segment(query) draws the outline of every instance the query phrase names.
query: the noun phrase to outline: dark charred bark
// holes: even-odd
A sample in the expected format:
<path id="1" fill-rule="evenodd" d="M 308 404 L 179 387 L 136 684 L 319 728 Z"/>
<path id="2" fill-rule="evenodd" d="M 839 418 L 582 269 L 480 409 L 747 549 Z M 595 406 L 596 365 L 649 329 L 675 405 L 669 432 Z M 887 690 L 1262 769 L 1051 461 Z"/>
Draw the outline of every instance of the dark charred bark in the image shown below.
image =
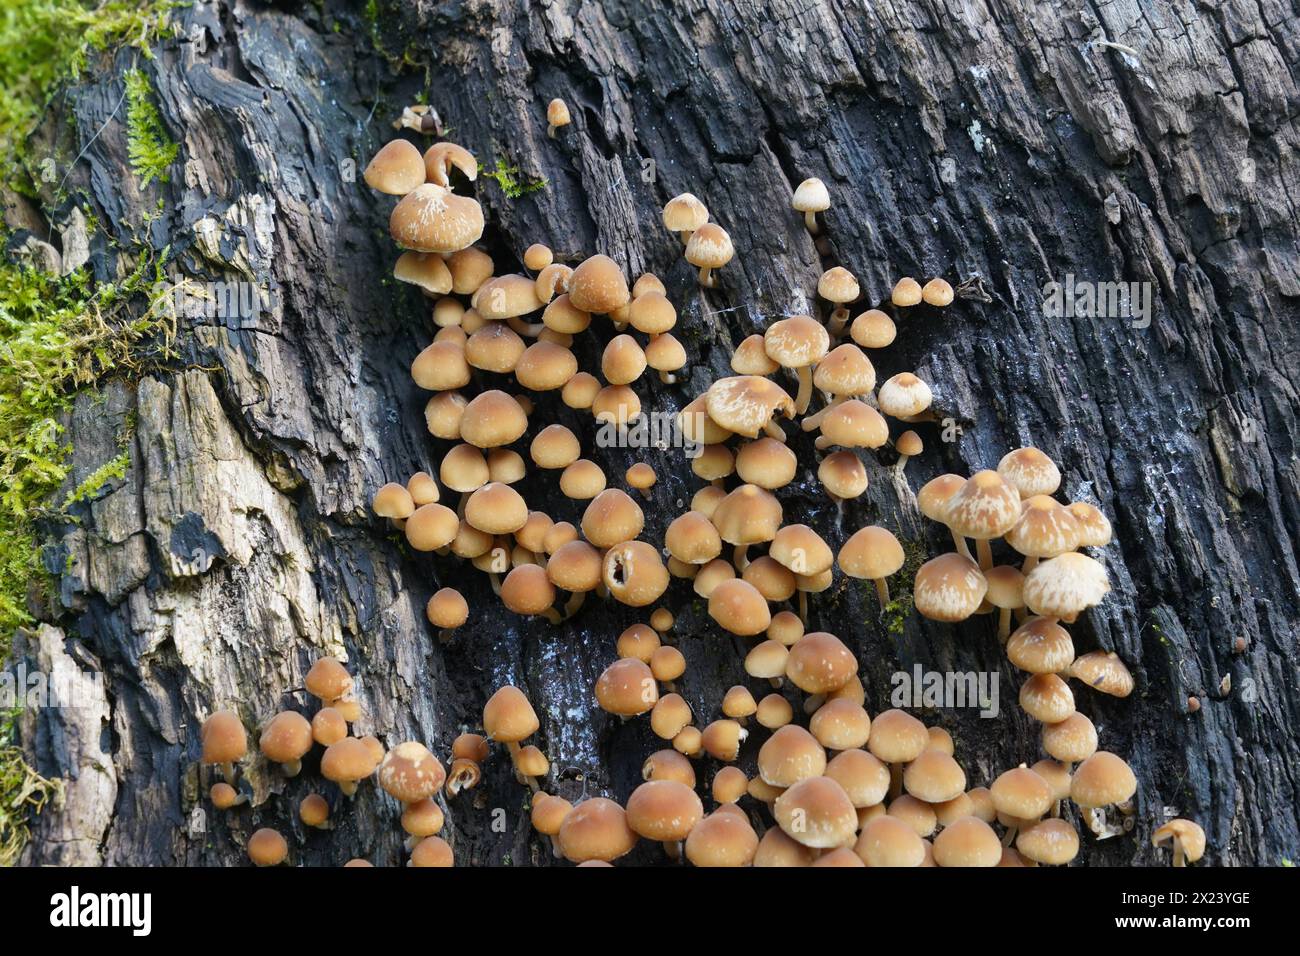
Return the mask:
<path id="1" fill-rule="evenodd" d="M 298 689 L 314 655 L 345 652 L 366 708 L 360 732 L 423 741 L 442 756 L 499 684 L 519 683 L 538 709 L 556 793 L 627 798 L 657 741 L 644 720 L 622 723 L 595 708 L 592 690 L 621 630 L 649 613 L 597 601 L 559 629 L 508 614 L 469 565 L 416 554 L 367 508 L 377 486 L 435 466 L 446 446 L 429 438 L 408 363 L 432 335 L 427 300 L 389 278 L 395 253 L 385 229 L 391 203 L 348 175 L 390 138 L 400 109 L 426 95 L 457 143 L 546 187 L 512 199 L 484 176 L 474 186 L 491 223 L 484 241 L 504 273 L 532 241 L 571 261 L 598 251 L 667 282 L 692 365 L 678 386 L 637 385 L 646 409 L 676 410 L 725 370 L 732 345 L 781 314 L 808 308 L 821 270 L 842 263 L 878 303 L 898 276 L 946 275 L 965 290 L 948 311 L 916 310 L 891 348 L 872 355 L 881 377 L 916 369 L 962 432 L 949 442 L 925 425 L 926 452 L 906 469 L 913 488 L 936 473 L 992 467 L 1009 448 L 1034 443 L 1061 464 L 1066 496 L 1097 501 L 1114 521 L 1116 541 L 1103 552 L 1115 591 L 1072 629 L 1078 650 L 1114 649 L 1133 667 L 1138 689 L 1125 701 L 1077 690 L 1106 747 L 1128 758 L 1140 781 L 1135 832 L 1085 847 L 1088 863 L 1154 862 L 1149 832 L 1175 812 L 1205 826 L 1211 863 L 1277 863 L 1300 843 L 1297 734 L 1297 378 L 1300 18 L 1293 2 L 1068 6 L 1051 2 L 483 3 L 382 2 L 376 24 L 340 3 L 291 9 L 212 1 L 176 12 L 184 33 L 143 62 L 181 155 L 169 183 L 139 189 L 128 165 L 120 103 L 126 52 L 69 91 L 50 129 L 73 127 L 71 191 L 97 213 L 90 264 L 100 278 L 118 274 L 133 236 L 172 251 L 182 276 L 251 281 L 275 296 L 254 322 L 181 321 L 176 367 L 80 400 L 69 422 L 79 481 L 110 458 L 129 429 L 131 468 L 71 524 L 51 529 L 47 565 L 60 574 L 53 629 L 18 649 L 44 665 L 103 670 L 100 710 L 29 714 L 24 738 L 39 771 L 73 778 L 64 807 L 37 818 L 30 863 L 237 864 L 253 828 L 278 826 L 301 863 L 326 866 L 358 855 L 389 866 L 404 860 L 394 802 L 367 784 L 329 832 L 302 831 L 295 805 L 312 788 L 336 796 L 310 763 L 294 781 L 253 764 L 254 805 L 190 827 L 201 796 L 197 726 L 214 707 L 237 705 L 249 724 L 308 701 Z M 882 625 L 872 588 L 838 578 L 814 603 L 813 624 L 840 635 L 860 656 L 872 714 L 888 706 L 891 672 L 911 669 L 999 671 L 1003 713 L 989 721 L 968 710 L 921 714 L 951 731 L 972 785 L 1039 756 L 1037 727 L 1013 703 L 1021 678 L 1003 659 L 986 617 L 948 628 L 910 616 L 899 636 Z M 528 824 L 526 793 L 497 752 L 479 789 L 448 802 L 447 835 L 461 865 L 550 862 Z M 887 454 L 868 462 L 872 487 L 839 518 L 816 482 L 812 443 L 800 436 L 801 476 L 781 494 L 788 514 L 819 528 L 835 547 L 859 525 L 883 523 L 916 553 L 948 549 L 944 529 L 920 521 L 889 478 Z M 688 670 L 679 687 L 702 724 L 715 717 L 725 688 L 744 681 L 741 643 L 720 633 L 681 581 L 669 593 Z M 682 190 L 699 194 L 739 250 L 714 290 L 701 291 L 658 210 Z M 1042 288 L 1067 277 L 1154 284 L 1152 323 L 1046 316 Z M 647 452 L 662 479 L 652 492 L 645 538 L 656 543 L 698 485 L 680 454 Z M 450 583 L 471 598 L 472 622 L 445 646 L 424 620 L 424 601 Z M 820 255 L 788 198 L 806 176 L 824 178 L 834 198 Z M 582 512 L 544 479 L 523 483 L 530 505 L 575 522 Z M 569 423 L 592 451 L 595 427 L 546 397 L 538 418 Z M 569 102 L 574 124 L 548 139 L 544 109 L 555 95 Z M 577 348 L 584 368 L 594 369 L 610 329 L 601 321 Z M 633 448 L 600 452 L 611 478 L 642 456 Z"/>

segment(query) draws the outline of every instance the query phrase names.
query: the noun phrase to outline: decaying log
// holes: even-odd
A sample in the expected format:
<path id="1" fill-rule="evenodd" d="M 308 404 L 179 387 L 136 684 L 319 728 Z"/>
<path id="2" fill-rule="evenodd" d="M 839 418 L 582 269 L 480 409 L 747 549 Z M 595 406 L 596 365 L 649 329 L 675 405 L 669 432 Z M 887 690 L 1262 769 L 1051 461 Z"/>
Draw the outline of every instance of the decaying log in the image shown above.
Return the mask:
<path id="1" fill-rule="evenodd" d="M 142 62 L 181 156 L 168 183 L 139 187 L 126 158 L 120 75 L 131 54 L 86 75 L 63 99 L 81 156 L 66 187 L 96 211 L 88 264 L 101 279 L 120 273 L 132 236 L 173 251 L 178 276 L 250 282 L 270 295 L 268 305 L 244 320 L 182 319 L 176 365 L 81 398 L 67 422 L 79 482 L 128 444 L 131 466 L 68 524 L 48 527 L 47 566 L 59 575 L 58 605 L 18 652 L 43 665 L 103 672 L 103 693 L 91 710 L 43 712 L 24 723 L 24 741 L 41 773 L 72 777 L 64 808 L 37 817 L 26 861 L 233 865 L 256 826 L 280 827 L 305 865 L 403 861 L 396 805 L 371 785 L 337 809 L 334 831 L 303 831 L 294 808 L 311 788 L 336 796 L 310 759 L 298 779 L 252 763 L 253 807 L 201 817 L 198 724 L 216 706 L 237 706 L 250 726 L 281 708 L 307 706 L 302 677 L 316 654 L 342 653 L 358 677 L 366 731 L 391 743 L 418 738 L 443 755 L 497 685 L 519 683 L 537 707 L 559 794 L 628 796 L 657 741 L 644 721 L 621 722 L 596 708 L 591 689 L 623 628 L 649 614 L 598 600 L 558 629 L 505 612 L 481 575 L 450 558 L 416 555 L 367 505 L 378 485 L 435 467 L 446 446 L 428 436 L 408 363 L 432 336 L 427 299 L 391 279 L 390 200 L 367 189 L 357 175 L 404 107 L 427 97 L 453 138 L 524 191 L 479 176 L 475 189 L 490 221 L 484 244 L 506 272 L 531 242 L 545 242 L 568 262 L 598 251 L 667 283 L 692 365 L 678 385 L 638 384 L 646 409 L 675 411 L 726 370 L 731 347 L 778 316 L 813 308 L 817 276 L 832 263 L 854 271 L 869 302 L 883 301 L 896 277 L 945 275 L 963 290 L 948 311 L 918 310 L 875 361 L 881 378 L 911 369 L 931 383 L 948 429 L 922 425 L 927 451 L 906 468 L 912 489 L 936 473 L 992 467 L 1009 448 L 1034 443 L 1061 464 L 1068 499 L 1097 501 L 1114 521 L 1116 542 L 1103 551 L 1115 591 L 1072 629 L 1078 649 L 1113 648 L 1133 667 L 1138 689 L 1125 701 L 1077 690 L 1106 747 L 1128 758 L 1139 778 L 1135 832 L 1085 847 L 1089 863 L 1155 862 L 1149 832 L 1173 813 L 1203 824 L 1212 863 L 1277 863 L 1300 843 L 1297 807 L 1298 405 L 1300 19 L 1293 3 L 887 2 L 381 2 L 375 23 L 340 2 L 279 7 L 215 0 L 176 11 L 182 33 Z M 841 635 L 861 658 L 871 713 L 887 707 L 891 673 L 913 669 L 998 672 L 1003 712 L 989 721 L 966 709 L 922 714 L 951 731 L 972 784 L 1039 755 L 1036 726 L 1013 703 L 1021 678 L 1004 660 L 986 617 L 951 628 L 910 616 L 899 634 L 882 622 L 871 585 L 840 579 L 813 603 L 814 625 Z M 447 834 L 460 864 L 551 863 L 550 848 L 529 830 L 526 793 L 498 751 L 478 788 L 449 801 Z M 945 530 L 920 520 L 878 456 L 867 495 L 838 511 L 817 485 L 811 439 L 795 437 L 802 473 L 781 495 L 787 511 L 839 543 L 861 524 L 886 524 L 915 555 L 948 549 Z M 741 641 L 720 633 L 680 581 L 669 594 L 688 671 L 678 686 L 702 723 L 715 717 L 725 688 L 744 681 Z M 658 215 L 665 200 L 684 190 L 700 195 L 739 250 L 714 289 L 702 291 Z M 1043 287 L 1068 278 L 1151 283 L 1152 322 L 1047 316 Z M 602 449 L 610 477 L 642 457 L 658 469 L 645 537 L 655 543 L 698 486 L 679 450 Z M 468 594 L 472 620 L 445 646 L 424 619 L 425 600 L 445 584 Z M 806 176 L 822 177 L 833 195 L 820 253 L 788 199 Z M 522 484 L 531 506 L 575 522 L 582 512 L 545 478 Z M 595 426 L 547 397 L 538 414 L 571 425 L 591 452 Z M 584 368 L 595 368 L 611 329 L 602 319 L 577 347 Z M 569 103 L 574 123 L 548 138 L 545 104 L 558 95 Z M 69 215 L 47 195 L 47 213 L 57 226 Z"/>

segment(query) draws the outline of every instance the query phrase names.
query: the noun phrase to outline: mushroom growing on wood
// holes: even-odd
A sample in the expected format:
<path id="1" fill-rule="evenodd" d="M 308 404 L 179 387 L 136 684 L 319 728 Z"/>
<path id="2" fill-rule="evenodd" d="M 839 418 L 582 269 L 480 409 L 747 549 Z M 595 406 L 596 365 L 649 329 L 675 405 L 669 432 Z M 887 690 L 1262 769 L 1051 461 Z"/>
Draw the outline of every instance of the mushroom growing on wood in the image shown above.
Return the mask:
<path id="1" fill-rule="evenodd" d="M 1152 846 L 1159 847 L 1172 842 L 1173 852 L 1172 863 L 1173 867 L 1184 867 L 1188 862 L 1194 863 L 1200 860 L 1204 853 L 1206 842 L 1205 832 L 1201 826 L 1192 821 L 1176 817 L 1153 831 Z"/>
<path id="2" fill-rule="evenodd" d="M 276 715 L 266 726 L 260 735 L 259 748 L 268 760 L 280 764 L 286 776 L 293 777 L 301 771 L 301 759 L 313 745 L 312 723 L 296 711 L 287 711 Z"/>
<path id="3" fill-rule="evenodd" d="M 418 149 L 407 140 L 395 139 L 387 144 L 378 151 L 367 166 L 363 174 L 364 181 L 377 191 L 391 195 L 405 195 L 424 184 L 426 173 L 423 159 Z"/>
<path id="4" fill-rule="evenodd" d="M 220 710 L 210 715 L 204 722 L 201 729 L 202 755 L 201 759 L 204 764 L 221 766 L 226 782 L 233 785 L 235 781 L 235 765 L 247 754 L 247 739 L 245 730 L 237 714 L 231 710 Z"/>
<path id="5" fill-rule="evenodd" d="M 830 199 L 828 191 L 822 180 L 814 177 L 806 179 L 800 183 L 793 194 L 792 205 L 795 210 L 804 214 L 805 227 L 815 237 L 821 231 L 815 215 L 819 212 L 823 212 L 830 207 Z"/>
<path id="6" fill-rule="evenodd" d="M 880 526 L 868 526 L 854 533 L 842 547 L 838 556 L 838 564 L 841 570 L 851 577 L 870 580 L 874 583 L 882 611 L 890 603 L 890 597 L 887 578 L 902 567 L 905 557 L 902 547 L 893 533 Z"/>
<path id="7" fill-rule="evenodd" d="M 683 244 L 688 244 L 693 233 L 708 223 L 709 215 L 707 207 L 691 193 L 683 193 L 671 199 L 664 207 L 662 214 L 663 221 L 666 228 L 678 234 Z"/>
<path id="8" fill-rule="evenodd" d="M 560 98 L 554 98 L 549 102 L 547 110 L 548 136 L 554 139 L 557 130 L 570 124 L 571 120 L 570 110 L 564 100 Z"/>
<path id="9" fill-rule="evenodd" d="M 686 246 L 685 255 L 688 262 L 699 268 L 699 282 L 703 287 L 712 288 L 715 284 L 715 280 L 711 272 L 726 265 L 734 257 L 734 247 L 728 233 L 721 227 L 713 223 L 706 223 L 692 233 Z"/>
<path id="10" fill-rule="evenodd" d="M 517 687 L 506 685 L 497 690 L 485 705 L 483 715 L 483 726 L 488 738 L 506 744 L 512 759 L 512 763 L 516 762 L 521 750 L 519 743 L 537 731 L 541 725 L 537 716 L 526 696 Z M 539 789 L 535 779 L 528 777 L 524 781 L 535 791 Z"/>

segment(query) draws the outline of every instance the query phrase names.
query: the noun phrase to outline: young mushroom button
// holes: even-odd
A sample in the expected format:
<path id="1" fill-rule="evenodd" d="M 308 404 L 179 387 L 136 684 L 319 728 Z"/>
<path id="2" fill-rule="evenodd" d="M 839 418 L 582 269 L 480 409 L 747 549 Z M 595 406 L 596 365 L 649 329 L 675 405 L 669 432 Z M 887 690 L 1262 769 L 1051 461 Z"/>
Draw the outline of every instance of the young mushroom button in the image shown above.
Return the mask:
<path id="1" fill-rule="evenodd" d="M 554 139 L 557 130 L 570 124 L 571 120 L 570 110 L 563 99 L 555 98 L 550 101 L 547 108 L 548 136 Z"/>
<path id="2" fill-rule="evenodd" d="M 819 212 L 823 212 L 830 207 L 829 193 L 823 182 L 817 178 L 808 178 L 800 183 L 793 194 L 792 205 L 795 210 L 804 214 L 805 227 L 813 236 L 821 232 L 815 215 Z"/>
<path id="3" fill-rule="evenodd" d="M 729 234 L 721 227 L 713 223 L 706 223 L 691 234 L 686 246 L 685 255 L 688 262 L 699 269 L 699 282 L 703 287 L 712 288 L 715 283 L 711 271 L 725 266 L 734 257 L 734 248 Z"/>

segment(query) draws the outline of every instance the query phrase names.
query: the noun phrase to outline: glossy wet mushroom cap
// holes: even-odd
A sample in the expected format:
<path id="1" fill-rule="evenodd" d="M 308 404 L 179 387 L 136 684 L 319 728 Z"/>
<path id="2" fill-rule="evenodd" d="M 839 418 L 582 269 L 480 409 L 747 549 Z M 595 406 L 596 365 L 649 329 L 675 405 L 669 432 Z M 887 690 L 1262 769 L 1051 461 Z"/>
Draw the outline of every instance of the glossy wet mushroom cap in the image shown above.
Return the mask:
<path id="1" fill-rule="evenodd" d="M 864 348 L 879 349 L 887 347 L 895 340 L 897 332 L 896 325 L 891 317 L 879 309 L 869 309 L 856 317 L 850 327 L 850 334 L 854 342 Z"/>
<path id="2" fill-rule="evenodd" d="M 282 765 L 287 776 L 296 776 L 299 771 L 301 758 L 309 751 L 313 743 L 312 725 L 303 715 L 294 711 L 285 711 L 275 716 L 264 728 L 259 739 L 259 749 L 268 760 Z"/>
<path id="3" fill-rule="evenodd" d="M 276 866 L 284 862 L 288 855 L 288 844 L 279 832 L 270 828 L 262 828 L 255 831 L 249 838 L 246 848 L 250 861 L 257 867 Z"/>
<path id="4" fill-rule="evenodd" d="M 916 759 L 927 750 L 930 738 L 927 729 L 921 721 L 901 709 L 889 709 L 878 714 L 873 722 L 872 731 L 868 746 L 871 754 L 886 764 L 903 764 Z"/>
<path id="5" fill-rule="evenodd" d="M 770 612 L 767 601 L 753 585 L 742 579 L 734 578 L 717 583 L 708 596 L 708 613 L 724 629 L 733 634 L 749 636 L 764 633 L 771 621 Z"/>
<path id="6" fill-rule="evenodd" d="M 786 668 L 786 676 L 799 688 L 810 694 L 828 694 L 840 689 L 855 677 L 857 672 L 857 662 L 851 651 L 834 635 L 827 632 L 809 632 L 802 637 L 791 647 Z"/>
<path id="7" fill-rule="evenodd" d="M 485 705 L 483 715 L 483 727 L 488 738 L 498 742 L 509 743 L 524 740 L 538 730 L 540 725 L 538 718 L 526 696 L 517 687 L 506 685 L 497 690 Z"/>
<path id="8" fill-rule="evenodd" d="M 920 303 L 923 297 L 922 288 L 916 280 L 910 277 L 905 277 L 897 281 L 891 293 L 891 301 L 895 306 L 904 307 L 914 306 Z"/>
<path id="9" fill-rule="evenodd" d="M 465 503 L 464 511 L 465 521 L 486 534 L 501 535 L 512 534 L 522 528 L 527 521 L 529 512 L 525 501 L 520 494 L 508 485 L 500 482 L 490 482 L 473 492 Z"/>
<path id="10" fill-rule="evenodd" d="M 574 308 L 588 313 L 607 314 L 630 304 L 630 294 L 623 271 L 614 260 L 604 255 L 594 255 L 583 261 L 573 272 L 568 281 L 568 295 L 570 303 Z"/>
<path id="11" fill-rule="evenodd" d="M 822 849 L 827 849 L 852 845 L 856 839 L 857 813 L 843 788 L 833 779 L 821 775 L 800 780 L 779 796 L 774 804 L 773 815 L 783 832 L 802 845 Z"/>
<path id="12" fill-rule="evenodd" d="M 446 772 L 439 760 L 422 744 L 412 741 L 399 744 L 387 752 L 378 768 L 378 781 L 384 790 L 404 804 L 411 804 L 433 796 L 440 790 L 446 778 Z"/>
<path id="13" fill-rule="evenodd" d="M 481 237 L 484 226 L 483 214 L 478 202 L 471 198 L 457 195 L 449 189 L 433 183 L 424 183 L 405 195 L 391 213 L 389 227 L 392 238 L 401 246 L 418 252 L 435 253 L 452 253 L 469 247 Z"/>
<path id="14" fill-rule="evenodd" d="M 1018 699 L 1022 709 L 1032 717 L 1046 723 L 1057 723 L 1067 718 L 1075 710 L 1074 697 L 1067 683 L 1055 674 L 1040 674 L 1033 675 L 1025 681 L 1021 688 Z"/>
<path id="15" fill-rule="evenodd" d="M 996 867 L 1002 859 L 1002 847 L 996 832 L 986 823 L 976 817 L 968 816 L 957 820 L 942 830 L 933 842 L 934 862 L 941 867 Z"/>
<path id="16" fill-rule="evenodd" d="M 1069 633 L 1051 618 L 1032 617 L 1011 634 L 1006 646 L 1006 653 L 1011 663 L 1020 669 L 1032 674 L 1060 673 L 1068 670 L 1074 659 L 1074 645 Z"/>
<path id="17" fill-rule="evenodd" d="M 650 667 L 638 658 L 623 658 L 610 665 L 598 678 L 595 687 L 595 696 L 601 708 L 607 712 L 621 716 L 632 716 L 649 712 L 659 700 L 658 687 Z"/>
<path id="18" fill-rule="evenodd" d="M 686 840 L 685 853 L 688 860 L 696 867 L 742 867 L 751 865 L 758 848 L 759 839 L 748 820 L 743 814 L 725 811 L 725 807 L 705 817 L 694 826 Z"/>
<path id="19" fill-rule="evenodd" d="M 673 843 L 685 840 L 704 814 L 702 802 L 693 789 L 679 782 L 671 780 L 651 780 L 640 784 L 629 796 L 626 809 L 626 824 L 641 837 L 661 843 Z"/>
<path id="20" fill-rule="evenodd" d="M 511 395 L 499 390 L 489 390 L 481 393 L 469 402 L 462 415 L 460 423 L 461 436 L 464 441 L 477 447 L 486 449 L 510 444 L 523 435 L 527 428 L 527 417 L 518 402 Z"/>
<path id="21" fill-rule="evenodd" d="M 709 212 L 704 203 L 691 193 L 684 193 L 671 198 L 663 208 L 662 219 L 666 228 L 681 235 L 683 241 L 688 240 L 691 233 L 705 225 L 709 219 Z"/>

